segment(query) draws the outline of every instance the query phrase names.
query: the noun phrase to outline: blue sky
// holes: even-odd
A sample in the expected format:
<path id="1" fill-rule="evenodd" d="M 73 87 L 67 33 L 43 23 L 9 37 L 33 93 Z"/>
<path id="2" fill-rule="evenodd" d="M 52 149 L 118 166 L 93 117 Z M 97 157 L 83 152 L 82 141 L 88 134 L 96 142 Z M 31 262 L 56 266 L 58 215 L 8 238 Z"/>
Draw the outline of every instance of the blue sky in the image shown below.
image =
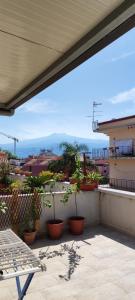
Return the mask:
<path id="1" fill-rule="evenodd" d="M 0 117 L 0 127 L 2 131 L 17 137 L 21 140 L 46 136 L 52 133 L 65 133 L 77 136 L 91 138 L 99 138 L 104 139 L 103 135 L 93 133 L 91 127 L 91 119 L 86 117 L 92 113 L 92 100 L 103 102 L 103 106 L 99 108 L 102 110 L 102 116 L 98 117 L 100 121 L 128 115 L 135 114 L 135 41 L 135 29 L 132 30 L 94 56 L 50 87 L 45 90 L 17 109 L 15 115 L 11 117 Z M 11 141 L 1 136 L 1 142 L 6 143 Z"/>

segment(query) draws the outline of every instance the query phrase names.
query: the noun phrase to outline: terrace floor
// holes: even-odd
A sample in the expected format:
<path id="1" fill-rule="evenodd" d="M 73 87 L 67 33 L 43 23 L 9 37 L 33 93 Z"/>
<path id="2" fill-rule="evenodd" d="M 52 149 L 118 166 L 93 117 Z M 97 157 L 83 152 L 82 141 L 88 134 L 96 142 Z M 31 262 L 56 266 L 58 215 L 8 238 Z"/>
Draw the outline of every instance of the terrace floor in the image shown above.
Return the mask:
<path id="1" fill-rule="evenodd" d="M 126 235 L 102 226 L 87 228 L 82 236 L 78 237 L 72 236 L 69 234 L 65 234 L 61 241 L 51 241 L 47 238 L 43 240 L 38 241 L 33 245 L 33 249 L 36 254 L 41 256 L 42 261 L 47 265 L 47 271 L 35 274 L 35 275 L 25 298 L 27 300 L 68 300 L 85 300 L 135 300 L 135 239 Z M 13 300 L 17 299 L 15 280 L 12 279 L 0 282 L 0 300 Z"/>

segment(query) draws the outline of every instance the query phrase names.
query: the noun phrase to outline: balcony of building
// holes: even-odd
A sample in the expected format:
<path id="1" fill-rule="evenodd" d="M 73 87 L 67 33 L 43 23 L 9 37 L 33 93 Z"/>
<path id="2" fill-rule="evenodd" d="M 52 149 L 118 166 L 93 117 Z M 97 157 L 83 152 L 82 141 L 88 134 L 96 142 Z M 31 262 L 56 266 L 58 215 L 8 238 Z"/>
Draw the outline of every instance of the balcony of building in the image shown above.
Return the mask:
<path id="1" fill-rule="evenodd" d="M 119 178 L 110 178 L 109 181 L 109 186 L 112 188 L 121 190 L 126 191 L 135 192 L 135 180 L 131 180 Z"/>
<path id="2" fill-rule="evenodd" d="M 91 153 L 92 159 L 105 159 L 127 158 L 134 158 L 135 156 L 135 148 L 132 144 L 132 146 L 121 145 L 119 146 L 113 146 L 104 148 L 94 149 L 92 151 L 92 155 Z"/>

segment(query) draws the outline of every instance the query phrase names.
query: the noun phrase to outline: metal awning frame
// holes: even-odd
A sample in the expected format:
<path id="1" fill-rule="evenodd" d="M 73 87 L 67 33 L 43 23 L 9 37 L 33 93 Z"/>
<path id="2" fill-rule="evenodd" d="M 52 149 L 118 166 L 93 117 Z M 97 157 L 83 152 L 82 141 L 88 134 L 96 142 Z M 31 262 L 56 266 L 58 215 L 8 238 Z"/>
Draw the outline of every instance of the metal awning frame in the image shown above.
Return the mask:
<path id="1" fill-rule="evenodd" d="M 135 26 L 135 1 L 133 0 L 124 1 L 124 2 L 110 14 L 95 27 L 91 30 L 83 37 L 70 49 L 56 61 L 46 70 L 36 78 L 23 89 L 16 95 L 4 106 L 0 108 L 0 114 L 7 115 L 13 115 L 15 109 L 40 92 L 49 86 L 72 70 L 91 57 L 95 54 L 118 38 L 122 35 L 127 32 Z"/>

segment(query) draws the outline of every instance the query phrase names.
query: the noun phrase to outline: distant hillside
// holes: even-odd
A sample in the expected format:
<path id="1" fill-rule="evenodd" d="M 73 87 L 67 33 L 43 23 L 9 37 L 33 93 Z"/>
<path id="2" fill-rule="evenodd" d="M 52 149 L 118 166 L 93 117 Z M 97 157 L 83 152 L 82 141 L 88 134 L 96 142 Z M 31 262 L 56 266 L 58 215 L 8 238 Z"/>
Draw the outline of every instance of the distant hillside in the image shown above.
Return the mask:
<path id="1" fill-rule="evenodd" d="M 20 157 L 26 157 L 31 154 L 34 155 L 38 154 L 40 150 L 45 148 L 47 149 L 51 149 L 54 153 L 59 154 L 61 154 L 59 147 L 59 144 L 62 142 L 66 142 L 64 141 L 71 143 L 77 142 L 78 143 L 85 143 L 88 147 L 90 152 L 92 148 L 98 148 L 107 147 L 108 145 L 108 141 L 106 140 L 90 139 L 79 137 L 71 136 L 63 133 L 59 134 L 55 133 L 45 137 L 22 141 L 17 144 L 17 155 Z M 13 144 L 1 144 L 0 147 L 3 149 L 9 150 L 9 151 L 13 152 Z"/>

